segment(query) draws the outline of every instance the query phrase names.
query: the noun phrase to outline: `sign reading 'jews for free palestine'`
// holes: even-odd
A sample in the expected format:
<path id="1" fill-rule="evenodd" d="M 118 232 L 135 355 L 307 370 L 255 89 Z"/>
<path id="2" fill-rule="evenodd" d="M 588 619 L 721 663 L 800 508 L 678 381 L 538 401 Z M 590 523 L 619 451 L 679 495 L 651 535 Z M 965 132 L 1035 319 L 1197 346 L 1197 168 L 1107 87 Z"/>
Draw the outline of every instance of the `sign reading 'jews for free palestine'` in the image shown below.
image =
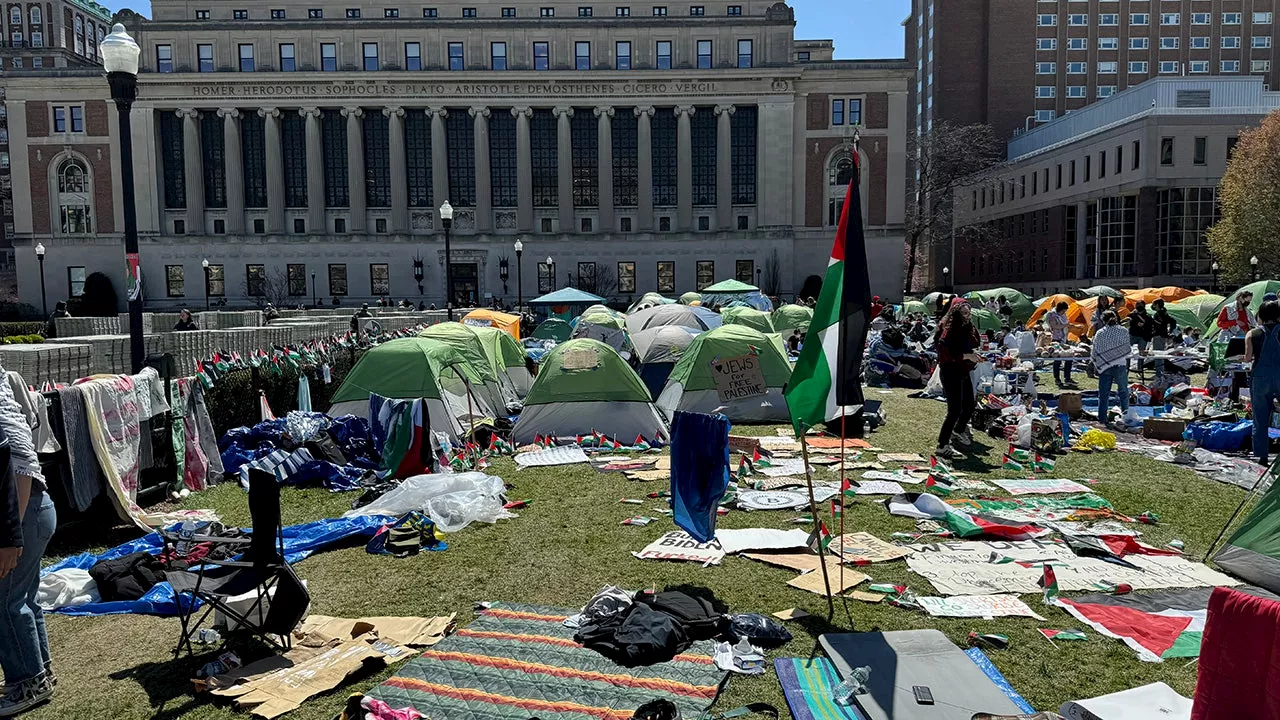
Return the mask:
<path id="1" fill-rule="evenodd" d="M 713 361 L 712 366 L 717 394 L 721 402 L 729 402 L 768 394 L 758 356 L 749 354 L 727 359 Z"/>

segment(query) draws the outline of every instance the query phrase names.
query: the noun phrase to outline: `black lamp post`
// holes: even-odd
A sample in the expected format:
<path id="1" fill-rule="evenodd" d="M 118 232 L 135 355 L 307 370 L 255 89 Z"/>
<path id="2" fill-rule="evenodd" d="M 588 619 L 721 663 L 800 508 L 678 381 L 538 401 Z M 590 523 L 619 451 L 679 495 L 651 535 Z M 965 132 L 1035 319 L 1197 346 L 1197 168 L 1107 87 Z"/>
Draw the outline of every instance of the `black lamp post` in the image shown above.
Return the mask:
<path id="1" fill-rule="evenodd" d="M 143 365 L 145 352 L 142 328 L 143 294 L 138 242 L 131 129 L 131 107 L 137 96 L 137 78 L 140 50 L 138 44 L 128 35 L 123 24 L 117 23 L 102 41 L 99 49 L 110 88 L 112 98 L 117 107 L 121 163 L 120 178 L 122 192 L 126 263 L 129 279 L 127 284 L 129 303 L 131 366 L 133 375 L 139 373 Z"/>
<path id="2" fill-rule="evenodd" d="M 210 264 L 207 258 L 202 260 L 202 267 L 204 278 L 204 292 L 206 311 L 210 310 Z"/>
<path id="3" fill-rule="evenodd" d="M 1219 262 L 1214 261 L 1211 266 L 1212 280 L 1212 292 L 1216 294 L 1218 292 L 1220 268 Z"/>
<path id="4" fill-rule="evenodd" d="M 500 279 L 503 285 L 503 291 L 504 295 L 508 292 L 509 268 L 509 261 L 504 257 L 499 258 L 499 271 Z"/>
<path id="5" fill-rule="evenodd" d="M 762 268 L 757 267 L 755 272 L 757 277 L 757 289 L 761 289 Z"/>
<path id="6" fill-rule="evenodd" d="M 424 283 L 425 273 L 424 260 L 420 257 L 416 257 L 413 261 L 413 275 L 419 291 L 420 297 L 424 291 Z"/>
<path id="7" fill-rule="evenodd" d="M 452 286 L 451 251 L 451 232 L 454 210 L 450 203 L 446 200 L 439 208 L 439 213 L 445 235 L 445 273 L 447 317 L 450 321 L 454 320 Z"/>
<path id="8" fill-rule="evenodd" d="M 316 282 L 316 274 L 313 270 L 311 273 L 311 282 L 313 297 L 313 306 L 318 307 L 319 305 L 317 289 Z"/>
<path id="9" fill-rule="evenodd" d="M 516 256 L 517 290 L 517 303 L 516 307 L 518 313 L 522 312 L 522 260 L 523 242 L 518 239 L 514 244 L 514 248 Z"/>
<path id="10" fill-rule="evenodd" d="M 1259 279 L 1259 258 L 1255 255 L 1250 258 L 1250 262 L 1253 282 L 1257 282 Z"/>
<path id="11" fill-rule="evenodd" d="M 37 243 L 34 250 L 39 265 L 42 307 L 43 316 L 48 316 L 46 291 L 45 272 L 45 256 L 46 250 L 42 243 Z"/>
<path id="12" fill-rule="evenodd" d="M 555 285 L 555 263 L 552 257 L 548 256 L 546 259 L 545 263 L 548 269 L 549 281 L 549 292 L 552 292 L 556 290 Z"/>
<path id="13" fill-rule="evenodd" d="M 943 284 L 943 290 L 950 293 L 950 283 L 949 285 L 950 270 L 949 266 L 945 266 L 942 270 Z"/>

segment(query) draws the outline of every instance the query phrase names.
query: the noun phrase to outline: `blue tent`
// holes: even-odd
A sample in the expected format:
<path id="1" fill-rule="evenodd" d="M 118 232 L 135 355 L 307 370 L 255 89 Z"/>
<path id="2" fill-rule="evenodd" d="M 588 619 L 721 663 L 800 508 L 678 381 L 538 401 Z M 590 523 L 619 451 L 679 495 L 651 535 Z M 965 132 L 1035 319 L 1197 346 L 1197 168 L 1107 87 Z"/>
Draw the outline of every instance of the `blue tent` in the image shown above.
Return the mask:
<path id="1" fill-rule="evenodd" d="M 567 287 L 547 294 L 532 300 L 528 303 L 540 317 L 556 317 L 567 321 L 577 317 L 587 308 L 593 305 L 606 303 L 604 298 L 575 288 Z"/>

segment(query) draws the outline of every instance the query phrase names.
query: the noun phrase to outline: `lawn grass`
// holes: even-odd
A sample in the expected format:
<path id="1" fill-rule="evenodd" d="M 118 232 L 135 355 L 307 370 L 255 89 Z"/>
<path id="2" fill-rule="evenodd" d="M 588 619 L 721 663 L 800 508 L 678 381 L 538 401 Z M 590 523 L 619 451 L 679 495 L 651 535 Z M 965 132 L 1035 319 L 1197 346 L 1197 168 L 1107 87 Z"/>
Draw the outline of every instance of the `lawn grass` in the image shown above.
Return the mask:
<path id="1" fill-rule="evenodd" d="M 476 601 L 501 600 L 577 608 L 604 584 L 633 588 L 686 584 L 709 588 L 735 612 L 771 612 L 799 606 L 816 616 L 787 624 L 796 637 L 772 656 L 807 656 L 822 631 L 937 628 L 962 647 L 969 630 L 1009 634 L 1011 648 L 988 653 L 1010 682 L 1037 709 L 1055 710 L 1063 702 L 1162 680 L 1187 696 L 1193 693 L 1197 667 L 1182 661 L 1143 664 L 1122 644 L 1087 629 L 1089 642 L 1050 646 L 1035 627 L 1081 627 L 1061 609 L 1043 606 L 1037 596 L 1023 597 L 1047 622 L 1024 619 L 939 619 L 884 604 L 838 603 L 834 624 L 827 624 L 824 598 L 785 586 L 794 572 L 731 556 L 718 567 L 636 560 L 630 554 L 674 527 L 667 517 L 646 527 L 621 526 L 620 521 L 657 505 L 620 505 L 619 500 L 663 488 L 666 483 L 633 483 L 618 474 L 599 474 L 585 465 L 517 471 L 511 459 L 501 459 L 490 471 L 514 486 L 511 498 L 531 500 L 518 519 L 470 527 L 449 538 L 450 550 L 405 559 L 368 555 L 361 546 L 321 553 L 296 566 L 314 595 L 313 612 L 335 616 L 459 614 L 460 624 L 471 620 Z M 60 718 L 244 718 L 248 715 L 191 695 L 189 679 L 210 656 L 171 661 L 179 626 L 176 620 L 134 616 L 79 618 L 50 615 L 49 634 L 60 684 L 53 702 L 25 716 L 37 720 Z M 1199 558 L 1242 498 L 1244 491 L 1144 457 L 1119 453 L 1086 455 L 1071 453 L 1058 461 L 1054 476 L 1097 479 L 1096 491 L 1127 515 L 1152 510 L 1160 514 L 1160 526 L 1142 526 L 1147 541 L 1157 545 L 1181 538 L 1190 557 Z M 882 395 L 869 389 L 870 397 L 884 400 L 889 423 L 871 438 L 885 450 L 930 454 L 945 407 L 936 401 L 908 399 L 904 390 Z M 353 495 L 285 489 L 284 518 L 288 524 L 337 515 L 348 508 Z M 846 531 L 866 530 L 883 538 L 914 526 L 909 519 L 889 515 L 875 499 L 860 498 L 845 518 Z M 772 671 L 762 677 L 735 678 L 722 702 L 724 709 L 760 700 L 785 709 L 785 701 Z M 224 485 L 189 499 L 186 507 L 215 507 L 229 524 L 249 523 L 245 494 L 237 485 Z M 390 675 L 390 670 L 358 680 L 331 694 L 314 699 L 286 717 L 309 720 L 332 718 L 349 692 L 365 690 Z M 982 436 L 987 450 L 955 465 L 976 477 L 1015 477 L 999 467 L 1004 444 Z M 734 512 L 720 519 L 722 528 L 790 527 L 794 512 Z M 921 594 L 933 594 L 929 585 L 897 561 L 865 568 L 876 582 L 908 583 Z M 106 547 L 130 536 L 59 537 L 59 553 Z M 736 427 L 738 433 L 773 434 L 773 427 Z"/>

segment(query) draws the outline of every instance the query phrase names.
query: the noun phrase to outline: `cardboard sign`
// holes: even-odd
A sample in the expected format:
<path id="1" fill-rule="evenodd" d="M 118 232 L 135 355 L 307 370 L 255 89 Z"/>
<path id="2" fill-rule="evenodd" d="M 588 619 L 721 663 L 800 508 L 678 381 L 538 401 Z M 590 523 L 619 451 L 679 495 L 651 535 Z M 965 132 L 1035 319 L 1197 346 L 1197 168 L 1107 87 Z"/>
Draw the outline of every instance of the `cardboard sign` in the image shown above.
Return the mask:
<path id="1" fill-rule="evenodd" d="M 975 595 L 973 596 L 955 596 L 947 598 L 937 597 L 918 597 L 917 601 L 928 614 L 935 617 L 965 617 L 991 619 L 996 617 L 1009 616 L 1028 617 L 1040 620 L 1045 620 L 1016 596 L 1008 595 Z"/>
<path id="2" fill-rule="evenodd" d="M 566 351 L 562 356 L 561 362 L 563 370 L 582 370 L 595 369 L 599 364 L 599 357 L 597 351 L 593 348 L 580 348 Z"/>
<path id="3" fill-rule="evenodd" d="M 719 542 L 713 539 L 710 543 L 699 543 L 683 531 L 673 531 L 665 534 L 640 551 L 632 554 L 637 558 L 642 559 L 687 561 L 705 564 L 719 564 L 725 554 Z"/>
<path id="4" fill-rule="evenodd" d="M 829 582 L 831 594 L 837 595 L 869 579 L 868 575 L 846 568 L 841 570 L 838 565 L 834 568 L 828 564 L 826 579 L 820 569 L 800 575 L 786 584 L 791 587 L 826 596 L 827 592 L 826 587 Z"/>
<path id="5" fill-rule="evenodd" d="M 712 367 L 716 389 L 720 403 L 729 402 L 766 395 L 768 391 L 763 375 L 758 356 L 750 354 L 714 361 Z"/>
<path id="6" fill-rule="evenodd" d="M 865 563 L 882 562 L 896 560 L 911 555 L 913 551 L 908 548 L 891 544 L 869 533 L 859 532 L 835 537 L 829 547 L 830 551 L 841 556 L 846 562 Z"/>

